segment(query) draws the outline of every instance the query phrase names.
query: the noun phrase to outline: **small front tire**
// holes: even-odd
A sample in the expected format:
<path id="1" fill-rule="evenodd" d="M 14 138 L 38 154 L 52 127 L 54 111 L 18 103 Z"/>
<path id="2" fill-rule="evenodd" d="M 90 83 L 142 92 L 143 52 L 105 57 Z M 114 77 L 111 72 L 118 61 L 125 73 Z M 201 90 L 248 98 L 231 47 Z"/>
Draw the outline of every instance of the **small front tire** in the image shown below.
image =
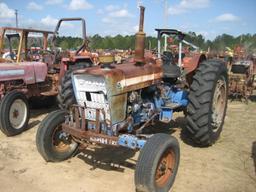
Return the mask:
<path id="1" fill-rule="evenodd" d="M 62 130 L 61 124 L 64 123 L 65 119 L 65 115 L 68 113 L 64 110 L 58 110 L 49 114 L 41 123 L 37 131 L 36 139 L 36 143 L 38 151 L 47 162 L 56 162 L 63 161 L 69 158 L 75 153 L 78 146 L 78 144 L 68 135 L 64 132 Z"/>
<path id="2" fill-rule="evenodd" d="M 135 183 L 137 192 L 168 192 L 172 186 L 174 182 L 178 169 L 180 157 L 180 150 L 178 142 L 176 138 L 162 133 L 153 135 L 145 144 L 140 153 L 136 167 L 135 174 Z"/>

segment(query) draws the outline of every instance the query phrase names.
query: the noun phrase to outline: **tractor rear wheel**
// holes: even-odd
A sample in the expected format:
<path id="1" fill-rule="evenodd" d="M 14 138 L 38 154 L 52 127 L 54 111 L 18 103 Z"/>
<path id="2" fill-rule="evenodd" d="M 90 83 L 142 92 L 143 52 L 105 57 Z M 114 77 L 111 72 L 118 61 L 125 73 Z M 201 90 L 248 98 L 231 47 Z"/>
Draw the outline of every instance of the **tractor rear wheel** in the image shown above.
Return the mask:
<path id="1" fill-rule="evenodd" d="M 58 105 L 61 109 L 68 109 L 71 105 L 76 103 L 75 96 L 73 90 L 71 75 L 73 71 L 74 70 L 68 70 L 65 74 L 60 83 L 59 92 L 58 97 L 57 95 Z"/>
<path id="2" fill-rule="evenodd" d="M 77 63 L 68 70 L 66 72 L 64 76 L 61 80 L 59 88 L 59 95 L 58 93 L 57 99 L 59 104 L 57 105 L 62 109 L 69 109 L 72 105 L 76 103 L 76 100 L 73 88 L 71 75 L 72 77 L 72 72 L 77 69 L 81 69 L 86 68 L 92 66 L 92 63 Z"/>
<path id="3" fill-rule="evenodd" d="M 137 192 L 168 192 L 172 186 L 174 182 L 178 169 L 180 157 L 180 151 L 178 142 L 176 138 L 162 133 L 153 135 L 145 144 L 140 153 L 136 167 L 135 174 L 135 183 Z"/>
<path id="4" fill-rule="evenodd" d="M 13 136 L 21 133 L 27 128 L 30 114 L 29 111 L 28 101 L 26 97 L 23 93 L 15 91 L 12 91 L 7 94 L 4 97 L 1 102 L 0 107 L 0 128 L 3 133 L 8 136 Z"/>
<path id="5" fill-rule="evenodd" d="M 49 114 L 41 123 L 37 131 L 36 138 L 36 144 L 38 151 L 44 159 L 48 162 L 48 161 L 52 162 L 56 162 L 65 160 L 69 158 L 75 153 L 78 146 L 78 144 L 68 135 L 64 132 L 63 132 L 61 124 L 64 123 L 65 119 L 65 115 L 68 113 L 64 110 L 58 110 Z"/>
<path id="6" fill-rule="evenodd" d="M 228 88 L 228 84 L 227 69 L 224 63 L 220 61 L 214 60 L 209 60 L 201 63 L 196 72 L 193 79 L 188 98 L 189 102 L 187 109 L 187 125 L 186 127 L 193 140 L 200 146 L 209 146 L 215 143 L 219 137 L 222 130 L 226 113 L 227 106 Z"/>

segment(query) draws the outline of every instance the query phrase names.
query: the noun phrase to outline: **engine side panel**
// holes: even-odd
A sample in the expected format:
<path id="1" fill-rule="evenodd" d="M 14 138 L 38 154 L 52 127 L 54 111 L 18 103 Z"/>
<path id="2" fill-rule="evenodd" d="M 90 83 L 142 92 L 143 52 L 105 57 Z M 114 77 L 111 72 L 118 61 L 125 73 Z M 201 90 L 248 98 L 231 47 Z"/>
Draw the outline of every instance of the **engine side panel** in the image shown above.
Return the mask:
<path id="1" fill-rule="evenodd" d="M 116 95 L 111 97 L 110 100 L 110 111 L 112 124 L 115 124 L 125 120 L 126 116 L 127 100 L 127 93 L 124 94 L 118 95 Z"/>
<path id="2" fill-rule="evenodd" d="M 47 65 L 44 63 L 37 62 L 32 64 L 34 65 L 35 81 L 37 83 L 46 81 L 45 80 L 47 75 L 48 69 Z"/>
<path id="3" fill-rule="evenodd" d="M 154 64 L 150 61 L 144 65 L 136 66 L 135 63 L 130 63 L 119 65 L 115 65 L 115 68 L 111 69 L 104 69 L 99 66 L 80 70 L 75 71 L 73 77 L 85 77 L 84 82 L 90 82 L 90 84 L 94 84 L 93 87 L 87 85 L 83 85 L 82 80 L 80 80 L 81 84 L 73 82 L 73 87 L 75 87 L 75 92 L 79 93 L 79 90 L 83 90 L 87 92 L 93 92 L 98 91 L 98 84 L 102 84 L 99 79 L 104 79 L 104 90 L 105 90 L 110 111 L 111 123 L 114 124 L 118 123 L 122 121 L 126 118 L 127 100 L 127 93 L 131 91 L 138 90 L 148 87 L 161 81 L 162 75 L 162 70 L 161 63 L 154 62 Z M 79 104 L 83 105 L 83 99 L 80 99 L 79 96 L 76 96 Z"/>

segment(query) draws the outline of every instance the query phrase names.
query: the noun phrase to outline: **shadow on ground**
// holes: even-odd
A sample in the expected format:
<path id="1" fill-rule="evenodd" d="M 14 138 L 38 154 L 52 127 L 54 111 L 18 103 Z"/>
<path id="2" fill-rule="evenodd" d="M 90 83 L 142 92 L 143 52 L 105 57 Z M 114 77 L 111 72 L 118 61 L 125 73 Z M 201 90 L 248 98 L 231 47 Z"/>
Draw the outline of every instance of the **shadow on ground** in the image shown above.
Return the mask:
<path id="1" fill-rule="evenodd" d="M 254 164 L 255 176 L 256 174 L 256 142 L 255 140 L 252 144 L 252 156 L 251 156 L 253 160 Z"/>
<path id="2" fill-rule="evenodd" d="M 256 102 L 256 95 L 252 95 L 247 99 L 249 100 L 247 100 L 241 96 L 229 96 L 229 101 L 232 102 L 237 101 L 243 103 L 248 104 L 248 102 Z"/>
<path id="3" fill-rule="evenodd" d="M 113 171 L 124 172 L 125 168 L 133 169 L 134 171 L 136 163 L 136 160 L 132 159 L 136 152 L 134 150 L 122 147 L 117 147 L 106 146 L 102 147 L 98 147 L 93 149 L 85 149 L 81 150 L 77 157 L 82 160 L 86 163 L 92 166 L 91 170 L 99 169 L 97 168 L 109 171 Z"/>
<path id="4" fill-rule="evenodd" d="M 249 100 L 253 102 L 256 102 L 256 95 L 251 95 L 253 96 L 250 96 Z"/>
<path id="5" fill-rule="evenodd" d="M 31 108 L 30 111 L 30 118 L 36 118 L 41 115 L 50 113 L 51 112 L 59 109 L 57 105 L 54 105 L 50 107 L 43 107 L 36 109 Z"/>
<path id="6" fill-rule="evenodd" d="M 168 124 L 160 122 L 158 122 L 154 125 L 147 128 L 142 132 L 145 134 L 152 134 L 161 133 L 172 134 L 178 130 L 180 129 L 180 137 L 181 139 L 184 143 L 193 147 L 200 147 L 194 143 L 186 129 L 186 118 L 184 117 L 177 117 L 177 118 L 173 120 L 169 123 Z"/>
<path id="7" fill-rule="evenodd" d="M 92 166 L 91 170 L 100 169 L 109 171 L 113 171 L 123 172 L 127 168 L 135 170 L 136 162 L 133 158 L 136 152 L 134 150 L 122 147 L 113 147 L 109 146 L 95 147 L 91 149 L 81 149 L 80 153 L 78 153 L 77 157 L 82 160 L 86 163 Z M 148 127 L 143 130 L 142 134 L 152 134 L 161 133 L 172 134 L 181 128 L 181 132 L 180 136 L 183 142 L 187 144 L 192 146 L 196 146 L 187 134 L 185 130 L 186 121 L 185 117 L 177 117 L 176 119 L 167 124 L 160 122 L 156 122 L 155 124 Z"/>
<path id="8" fill-rule="evenodd" d="M 26 131 L 36 126 L 42 122 L 40 120 L 36 120 L 31 122 L 30 122 L 25 130 Z"/>
<path id="9" fill-rule="evenodd" d="M 26 131 L 40 124 L 41 122 L 42 121 L 35 118 L 37 118 L 42 115 L 45 114 L 47 114 L 51 112 L 59 109 L 57 105 L 53 105 L 50 107 L 42 107 L 35 109 L 30 107 L 30 116 L 30 121 L 26 129 L 24 130 Z M 31 119 L 35 119 L 37 120 L 31 120 Z"/>
<path id="10" fill-rule="evenodd" d="M 172 134 L 178 130 L 180 129 L 180 137 L 181 139 L 184 143 L 193 147 L 200 147 L 194 143 L 186 129 L 186 118 L 184 117 L 177 117 L 177 118 L 173 120 L 169 123 L 168 124 L 160 122 L 155 123 L 153 126 L 150 126 L 143 131 L 144 134 L 152 134 L 161 133 Z"/>

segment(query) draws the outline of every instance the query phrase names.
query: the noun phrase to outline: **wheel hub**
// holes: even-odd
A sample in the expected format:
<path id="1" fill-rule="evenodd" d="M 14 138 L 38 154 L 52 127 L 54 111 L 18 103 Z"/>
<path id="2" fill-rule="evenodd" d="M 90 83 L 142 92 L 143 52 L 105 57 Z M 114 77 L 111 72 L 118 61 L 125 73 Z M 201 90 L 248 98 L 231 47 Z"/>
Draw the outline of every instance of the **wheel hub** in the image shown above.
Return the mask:
<path id="1" fill-rule="evenodd" d="M 161 158 L 157 167 L 155 177 L 155 181 L 157 186 L 162 187 L 166 185 L 166 184 L 169 180 L 172 175 L 175 164 L 175 155 L 173 151 L 174 150 L 168 150 Z"/>
<path id="2" fill-rule="evenodd" d="M 213 129 L 216 133 L 221 126 L 223 119 L 225 110 L 225 106 L 227 101 L 226 100 L 227 95 L 226 93 L 227 89 L 226 85 L 225 80 L 221 79 L 220 78 L 217 82 L 213 98 L 212 108 L 213 112 L 212 117 L 212 123 Z"/>
<path id="3" fill-rule="evenodd" d="M 52 136 L 52 143 L 54 147 L 55 150 L 60 152 L 64 152 L 70 149 L 70 148 L 72 144 L 72 142 L 70 136 L 66 134 L 66 133 L 62 131 L 62 129 L 61 125 L 57 127 Z"/>
<path id="4" fill-rule="evenodd" d="M 19 111 L 18 110 L 14 110 L 13 115 L 14 118 L 18 118 L 19 114 Z"/>
<path id="5" fill-rule="evenodd" d="M 11 124 L 13 128 L 18 129 L 22 128 L 25 123 L 27 119 L 28 111 L 26 104 L 23 100 L 19 99 L 16 99 L 12 104 L 10 107 L 9 116 L 10 124 Z"/>

